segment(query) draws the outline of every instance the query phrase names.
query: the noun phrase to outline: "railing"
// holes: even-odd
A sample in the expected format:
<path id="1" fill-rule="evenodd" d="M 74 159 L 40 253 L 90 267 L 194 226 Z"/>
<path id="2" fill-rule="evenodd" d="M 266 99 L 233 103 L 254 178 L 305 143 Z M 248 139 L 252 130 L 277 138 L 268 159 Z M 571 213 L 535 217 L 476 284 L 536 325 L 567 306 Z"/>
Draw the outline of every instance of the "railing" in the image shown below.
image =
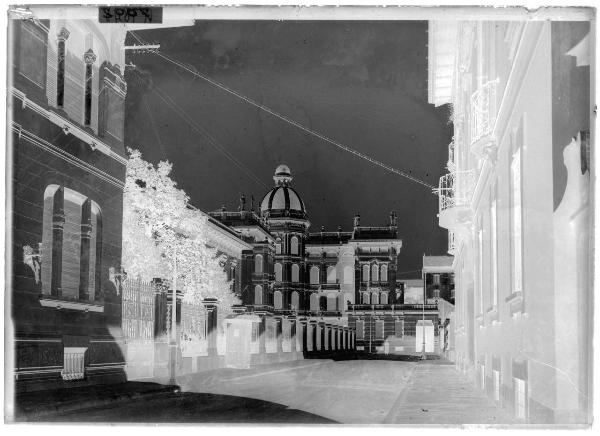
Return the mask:
<path id="1" fill-rule="evenodd" d="M 439 202 L 439 210 L 440 212 L 453 207 L 465 206 L 469 204 L 474 187 L 475 181 L 475 175 L 473 170 L 467 171 L 460 171 L 444 175 L 440 178 L 438 190 Z"/>
<path id="2" fill-rule="evenodd" d="M 372 304 L 357 304 L 353 305 L 349 305 L 347 310 L 356 311 L 369 311 L 396 310 L 400 311 L 405 310 L 437 310 L 437 305 L 435 304 Z"/>
<path id="3" fill-rule="evenodd" d="M 454 231 L 449 230 L 448 233 L 448 253 L 452 255 L 455 255 L 456 245 L 455 235 Z"/>
<path id="4" fill-rule="evenodd" d="M 63 369 L 61 373 L 63 380 L 76 380 L 83 379 L 85 374 L 85 353 L 87 349 L 86 347 L 64 347 L 64 360 Z"/>
<path id="5" fill-rule="evenodd" d="M 472 94 L 470 101 L 471 108 L 470 113 L 470 124 L 471 142 L 472 144 L 483 137 L 492 133 L 496 116 L 496 92 L 498 80 L 493 80 L 485 83 L 482 87 Z"/>
<path id="6" fill-rule="evenodd" d="M 451 173 L 456 171 L 455 156 L 455 142 L 453 141 L 449 143 L 448 148 L 448 158 L 447 167 L 448 169 Z"/>

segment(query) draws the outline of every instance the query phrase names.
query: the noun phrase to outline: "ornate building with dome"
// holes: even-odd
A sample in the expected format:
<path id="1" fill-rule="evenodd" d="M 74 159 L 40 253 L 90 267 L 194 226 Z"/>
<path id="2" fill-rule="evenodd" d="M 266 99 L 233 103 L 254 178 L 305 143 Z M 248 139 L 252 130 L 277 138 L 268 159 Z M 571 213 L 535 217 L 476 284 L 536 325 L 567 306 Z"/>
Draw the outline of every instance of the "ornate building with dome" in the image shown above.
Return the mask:
<path id="1" fill-rule="evenodd" d="M 259 209 L 255 211 L 253 200 L 247 211 L 243 195 L 238 211 L 228 211 L 224 208 L 210 213 L 211 218 L 237 232 L 253 249 L 243 251 L 238 291 L 245 311 L 269 318 L 277 318 L 274 329 L 285 329 L 282 325 L 294 318 L 305 318 L 306 322 L 315 324 L 311 331 L 319 331 L 318 323 L 356 330 L 356 349 L 375 351 L 383 346 L 389 336 L 409 336 L 418 317 L 422 316 L 422 308 L 404 307 L 403 283 L 396 278 L 398 256 L 402 247 L 402 241 L 398 236 L 396 212 L 390 212 L 385 226 L 365 226 L 360 223 L 360 214 L 353 217 L 352 231 L 343 231 L 340 226 L 336 231 L 327 231 L 322 227 L 318 232 L 311 232 L 307 209 L 299 194 L 292 186 L 292 174 L 288 166 L 279 164 L 274 173 L 274 187 L 263 196 Z M 308 348 L 319 348 L 329 340 L 315 333 L 311 345 L 309 340 Z M 428 309 L 428 317 L 434 316 L 433 307 Z M 404 319 L 411 319 L 405 329 Z"/>

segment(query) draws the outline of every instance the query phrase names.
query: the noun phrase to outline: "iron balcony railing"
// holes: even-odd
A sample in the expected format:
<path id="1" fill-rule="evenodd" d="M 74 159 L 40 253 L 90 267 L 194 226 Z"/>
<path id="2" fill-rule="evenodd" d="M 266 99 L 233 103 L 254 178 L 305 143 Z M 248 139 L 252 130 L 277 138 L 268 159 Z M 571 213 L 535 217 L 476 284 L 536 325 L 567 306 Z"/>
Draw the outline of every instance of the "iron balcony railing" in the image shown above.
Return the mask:
<path id="1" fill-rule="evenodd" d="M 492 133 L 497 113 L 496 108 L 496 95 L 498 80 L 493 80 L 487 82 L 479 89 L 472 94 L 470 100 L 470 125 L 471 143 L 474 143 L 483 137 Z"/>
<path id="2" fill-rule="evenodd" d="M 456 247 L 455 232 L 450 230 L 448 232 L 448 254 L 454 255 L 455 253 Z"/>
<path id="3" fill-rule="evenodd" d="M 419 310 L 437 310 L 437 305 L 435 304 L 371 304 L 355 304 L 348 306 L 348 310 L 353 311 L 390 311 Z"/>
<path id="4" fill-rule="evenodd" d="M 475 174 L 473 170 L 467 171 L 459 171 L 447 174 L 440 178 L 438 190 L 437 190 L 439 198 L 439 211 L 441 212 L 450 208 L 455 207 L 465 206 L 469 204 L 473 192 L 475 181 Z"/>

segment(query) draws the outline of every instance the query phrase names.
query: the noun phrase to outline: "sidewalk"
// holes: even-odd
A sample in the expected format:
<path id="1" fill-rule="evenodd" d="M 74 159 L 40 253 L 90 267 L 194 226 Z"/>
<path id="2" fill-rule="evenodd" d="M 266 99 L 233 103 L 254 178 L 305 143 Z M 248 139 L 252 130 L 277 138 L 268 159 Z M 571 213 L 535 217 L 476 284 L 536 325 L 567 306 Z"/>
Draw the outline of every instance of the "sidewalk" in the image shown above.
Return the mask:
<path id="1" fill-rule="evenodd" d="M 64 388 L 53 390 L 29 392 L 18 394 L 15 399 L 15 411 L 14 422 L 34 421 L 47 416 L 72 411 L 102 407 L 111 404 L 139 399 L 150 396 L 154 398 L 161 395 L 169 394 L 175 391 L 179 387 L 148 382 L 128 382 L 116 384 L 87 386 L 71 388 Z"/>
<path id="2" fill-rule="evenodd" d="M 452 364 L 443 360 L 431 362 L 427 361 L 416 365 L 406 387 L 398 398 L 385 419 L 385 423 L 394 424 L 416 424 L 447 425 L 456 426 L 466 424 L 501 425 L 508 425 L 516 422 L 509 412 L 500 408 L 467 378 L 458 372 Z"/>

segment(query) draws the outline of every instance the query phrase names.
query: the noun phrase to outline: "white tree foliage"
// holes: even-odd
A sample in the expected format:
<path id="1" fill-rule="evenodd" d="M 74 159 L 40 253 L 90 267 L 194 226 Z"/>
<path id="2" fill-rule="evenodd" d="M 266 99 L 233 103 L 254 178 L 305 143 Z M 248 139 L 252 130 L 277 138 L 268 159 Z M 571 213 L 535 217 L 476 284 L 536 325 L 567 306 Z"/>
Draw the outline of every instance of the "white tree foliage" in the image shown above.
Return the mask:
<path id="1" fill-rule="evenodd" d="M 129 149 L 130 156 L 128 160 L 124 193 L 123 252 L 122 264 L 128 275 L 147 281 L 157 278 L 171 280 L 177 270 L 177 288 L 183 291 L 183 301 L 194 304 L 200 304 L 203 299 L 211 297 L 218 299 L 220 310 L 229 311 L 233 304 L 239 304 L 239 300 L 233 292 L 223 267 L 226 257 L 218 255 L 217 250 L 209 246 L 207 236 L 208 217 L 200 211 L 190 208 L 188 203 L 189 198 L 183 190 L 177 188 L 176 184 L 169 176 L 173 166 L 168 162 L 160 161 L 157 167 L 143 160 L 139 151 Z"/>

